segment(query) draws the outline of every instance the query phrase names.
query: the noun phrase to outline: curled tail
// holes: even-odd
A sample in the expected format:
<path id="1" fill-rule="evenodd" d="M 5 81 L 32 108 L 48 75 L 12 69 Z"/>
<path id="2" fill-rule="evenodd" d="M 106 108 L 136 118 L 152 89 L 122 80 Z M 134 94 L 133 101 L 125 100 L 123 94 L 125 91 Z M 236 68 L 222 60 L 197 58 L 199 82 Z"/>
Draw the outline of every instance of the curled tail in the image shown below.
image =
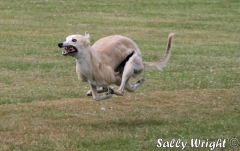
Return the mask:
<path id="1" fill-rule="evenodd" d="M 161 71 L 162 71 L 162 70 L 166 65 L 170 57 L 171 46 L 173 37 L 174 37 L 174 33 L 170 33 L 168 37 L 168 42 L 166 50 L 164 55 L 159 61 L 155 62 L 143 62 L 144 66 L 144 68 L 149 69 L 147 68 L 153 69 L 157 69 Z"/>

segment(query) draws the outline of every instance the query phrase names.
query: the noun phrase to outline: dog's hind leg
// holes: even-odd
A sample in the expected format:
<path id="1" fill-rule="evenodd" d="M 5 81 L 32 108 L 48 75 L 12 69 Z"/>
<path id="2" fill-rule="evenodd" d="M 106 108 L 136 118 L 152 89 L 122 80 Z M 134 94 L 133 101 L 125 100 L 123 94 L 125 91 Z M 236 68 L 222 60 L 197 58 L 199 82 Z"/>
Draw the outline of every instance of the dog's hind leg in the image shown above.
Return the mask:
<path id="1" fill-rule="evenodd" d="M 108 99 L 112 97 L 113 91 L 111 90 L 109 90 L 111 91 L 103 95 L 99 95 L 97 92 L 97 87 L 92 85 L 91 84 L 92 95 L 94 100 L 99 101 L 106 99 Z"/>
<path id="2" fill-rule="evenodd" d="M 108 92 L 108 87 L 101 87 L 97 89 L 97 93 L 101 93 Z M 88 96 L 92 96 L 92 90 L 90 90 L 85 94 Z"/>
<path id="3" fill-rule="evenodd" d="M 127 64 L 129 63 L 127 63 L 124 70 L 122 77 L 122 79 L 120 87 L 119 86 L 118 90 L 113 90 L 114 92 L 114 94 L 122 96 L 124 93 L 125 86 L 128 81 L 132 75 L 134 71 L 133 67 L 132 66 L 131 64 L 130 66 L 130 62 L 128 66 Z"/>
<path id="4" fill-rule="evenodd" d="M 123 95 L 124 93 L 125 86 L 127 87 L 129 91 L 133 91 L 138 87 L 145 81 L 143 80 L 141 80 L 134 85 L 133 87 L 129 86 L 128 81 L 132 76 L 137 74 L 141 72 L 143 70 L 144 66 L 143 66 L 141 58 L 135 53 L 131 58 L 129 58 L 128 62 L 126 62 L 123 72 L 122 77 L 121 84 L 118 90 L 113 90 L 114 92 L 114 94 L 119 95 Z"/>
<path id="5" fill-rule="evenodd" d="M 146 80 L 142 78 L 143 79 L 138 80 L 135 84 L 131 85 L 133 84 L 126 83 L 125 88 L 128 92 L 134 92 L 138 87 L 142 85 L 142 83 Z"/>

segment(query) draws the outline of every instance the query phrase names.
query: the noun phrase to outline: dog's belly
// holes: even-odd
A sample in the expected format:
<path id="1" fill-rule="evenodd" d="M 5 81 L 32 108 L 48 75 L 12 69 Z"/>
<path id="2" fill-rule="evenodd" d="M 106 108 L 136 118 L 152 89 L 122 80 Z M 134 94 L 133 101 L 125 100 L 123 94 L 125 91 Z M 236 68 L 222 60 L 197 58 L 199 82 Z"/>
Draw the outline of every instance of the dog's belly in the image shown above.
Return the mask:
<path id="1" fill-rule="evenodd" d="M 95 43 L 92 47 L 99 56 L 101 56 L 101 60 L 107 65 L 108 65 L 114 70 L 118 67 L 121 62 L 126 58 L 134 51 L 138 54 L 139 57 L 141 57 L 141 53 L 139 49 L 135 43 L 130 39 L 126 37 L 118 35 L 113 35 L 115 36 L 109 36 L 101 39 L 96 42 Z"/>

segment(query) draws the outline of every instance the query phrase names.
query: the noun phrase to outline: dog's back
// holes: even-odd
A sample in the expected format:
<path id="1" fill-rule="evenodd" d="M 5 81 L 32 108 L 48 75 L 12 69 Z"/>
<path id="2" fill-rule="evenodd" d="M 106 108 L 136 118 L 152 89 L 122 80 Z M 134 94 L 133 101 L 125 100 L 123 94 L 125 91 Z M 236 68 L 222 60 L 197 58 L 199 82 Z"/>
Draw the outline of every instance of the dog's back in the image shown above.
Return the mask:
<path id="1" fill-rule="evenodd" d="M 130 39 L 126 37 L 118 35 L 112 35 L 114 36 L 110 36 L 103 38 L 99 39 L 98 41 L 94 43 L 92 47 L 95 51 L 97 53 L 102 57 L 102 61 L 107 64 L 111 66 L 114 70 L 115 69 L 134 51 L 141 57 L 141 53 L 139 49 L 135 43 Z"/>

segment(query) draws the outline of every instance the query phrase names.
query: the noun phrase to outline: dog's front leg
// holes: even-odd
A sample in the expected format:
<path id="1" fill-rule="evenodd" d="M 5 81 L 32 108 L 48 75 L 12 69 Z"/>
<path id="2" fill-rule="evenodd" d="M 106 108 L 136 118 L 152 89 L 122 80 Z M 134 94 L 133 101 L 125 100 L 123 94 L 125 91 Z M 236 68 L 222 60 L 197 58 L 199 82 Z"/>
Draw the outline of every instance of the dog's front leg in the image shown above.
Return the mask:
<path id="1" fill-rule="evenodd" d="M 106 99 L 108 99 L 112 97 L 112 93 L 106 93 L 105 95 L 101 95 L 101 97 L 97 92 L 97 87 L 93 85 L 91 85 L 91 89 L 93 98 L 94 100 L 99 101 Z"/>
<path id="2" fill-rule="evenodd" d="M 97 93 L 101 93 L 108 92 L 108 87 L 101 87 L 97 89 Z M 88 96 L 92 96 L 92 90 L 90 90 L 85 94 Z"/>

